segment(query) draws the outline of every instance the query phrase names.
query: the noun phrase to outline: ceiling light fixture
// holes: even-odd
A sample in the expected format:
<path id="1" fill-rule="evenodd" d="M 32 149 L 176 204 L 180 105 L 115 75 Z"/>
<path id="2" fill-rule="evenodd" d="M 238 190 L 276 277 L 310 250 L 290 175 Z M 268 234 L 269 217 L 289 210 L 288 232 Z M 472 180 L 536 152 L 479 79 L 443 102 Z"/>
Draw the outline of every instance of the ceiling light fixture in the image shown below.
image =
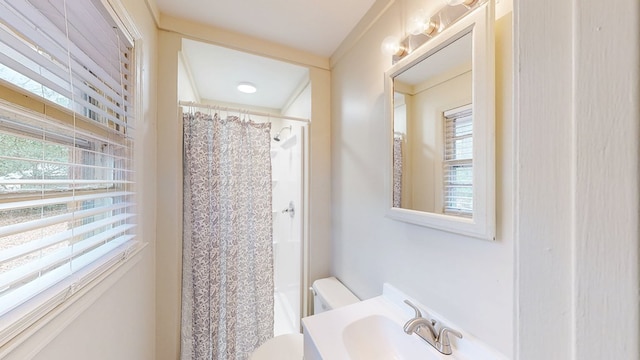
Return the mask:
<path id="1" fill-rule="evenodd" d="M 237 85 L 237 87 L 238 91 L 249 94 L 255 93 L 257 90 L 256 86 L 248 82 L 243 82 Z"/>

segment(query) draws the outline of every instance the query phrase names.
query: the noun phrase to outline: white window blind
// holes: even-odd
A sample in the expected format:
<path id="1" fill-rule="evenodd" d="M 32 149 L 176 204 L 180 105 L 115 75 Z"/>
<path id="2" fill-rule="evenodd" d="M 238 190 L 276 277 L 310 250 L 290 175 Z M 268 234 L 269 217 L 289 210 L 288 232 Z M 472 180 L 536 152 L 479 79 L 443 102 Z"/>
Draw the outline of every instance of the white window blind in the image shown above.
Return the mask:
<path id="1" fill-rule="evenodd" d="M 471 106 L 466 106 L 446 111 L 444 117 L 444 142 L 445 146 L 443 166 L 444 182 L 444 213 L 467 217 L 471 217 L 473 212 L 473 119 Z"/>
<path id="2" fill-rule="evenodd" d="M 57 1 L 27 0 L 0 0 L 0 65 L 0 77 L 28 90 L 91 118 L 103 125 L 126 133 L 126 129 L 131 127 L 131 122 L 126 119 L 131 117 L 130 75 L 131 44 L 110 17 L 99 0 L 63 0 Z"/>
<path id="3" fill-rule="evenodd" d="M 16 311 L 24 312 L 23 318 L 33 318 L 22 308 L 55 287 L 61 289 L 47 299 L 39 299 L 42 306 L 51 308 L 75 291 L 135 249 L 135 204 L 133 158 L 132 43 L 99 0 L 0 0 L 0 323 Z M 0 324 L 0 345 L 3 341 L 3 328 Z M 43 311 L 31 305 L 31 313 Z"/>

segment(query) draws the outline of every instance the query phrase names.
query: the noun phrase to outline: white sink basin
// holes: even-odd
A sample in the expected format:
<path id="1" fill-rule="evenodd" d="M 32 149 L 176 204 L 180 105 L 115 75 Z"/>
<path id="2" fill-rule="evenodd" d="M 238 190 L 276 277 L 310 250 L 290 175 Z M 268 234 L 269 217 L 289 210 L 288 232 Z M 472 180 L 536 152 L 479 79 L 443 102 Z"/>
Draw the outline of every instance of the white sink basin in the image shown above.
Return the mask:
<path id="1" fill-rule="evenodd" d="M 464 333 L 464 339 L 450 337 L 453 349 L 453 355 L 443 355 L 415 334 L 410 335 L 404 334 L 403 326 L 415 313 L 404 303 L 404 299 L 408 299 L 440 322 L 462 332 L 461 328 L 445 319 L 389 284 L 384 284 L 383 295 L 343 307 L 302 319 L 304 340 L 304 360 L 476 360 L 488 360 L 507 359 L 505 356 L 488 347 L 470 334 Z"/>
<path id="2" fill-rule="evenodd" d="M 378 296 L 367 300 L 309 317 L 303 319 L 304 335 L 304 360 L 311 360 L 450 360 L 459 359 L 453 356 L 446 356 L 439 353 L 415 334 L 409 335 L 403 332 L 403 325 L 411 316 L 413 310 L 400 308 L 385 296 Z"/>
<path id="3" fill-rule="evenodd" d="M 385 360 L 395 359 L 400 360 L 410 360 L 414 359 L 431 360 L 436 360 L 442 358 L 429 349 L 430 345 L 414 336 L 410 336 L 405 333 L 400 325 L 395 321 L 385 316 L 376 314 L 367 316 L 351 323 L 344 328 L 342 335 L 343 342 L 350 358 L 352 359 Z"/>

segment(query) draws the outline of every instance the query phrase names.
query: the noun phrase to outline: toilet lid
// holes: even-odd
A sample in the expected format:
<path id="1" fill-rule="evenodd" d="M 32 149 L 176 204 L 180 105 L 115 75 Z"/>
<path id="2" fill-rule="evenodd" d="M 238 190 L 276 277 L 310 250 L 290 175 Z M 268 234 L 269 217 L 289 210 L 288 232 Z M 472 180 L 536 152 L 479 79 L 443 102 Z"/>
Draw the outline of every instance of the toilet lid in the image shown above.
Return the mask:
<path id="1" fill-rule="evenodd" d="M 303 360 L 303 334 L 286 334 L 277 336 L 267 341 L 255 350 L 250 356 L 250 360 Z"/>

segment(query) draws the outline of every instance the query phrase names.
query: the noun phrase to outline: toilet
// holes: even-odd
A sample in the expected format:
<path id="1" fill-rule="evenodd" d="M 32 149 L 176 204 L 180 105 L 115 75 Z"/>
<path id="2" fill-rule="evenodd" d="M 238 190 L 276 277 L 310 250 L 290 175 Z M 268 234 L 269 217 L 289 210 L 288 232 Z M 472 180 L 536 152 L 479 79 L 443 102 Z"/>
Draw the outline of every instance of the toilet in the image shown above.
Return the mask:
<path id="1" fill-rule="evenodd" d="M 355 303 L 360 301 L 357 297 L 342 284 L 339 280 L 334 277 L 330 277 L 317 280 L 313 283 L 311 290 L 314 296 L 314 315 L 319 313 Z M 249 360 L 303 360 L 303 334 L 283 334 L 275 337 L 267 341 L 255 350 L 250 356 Z"/>

